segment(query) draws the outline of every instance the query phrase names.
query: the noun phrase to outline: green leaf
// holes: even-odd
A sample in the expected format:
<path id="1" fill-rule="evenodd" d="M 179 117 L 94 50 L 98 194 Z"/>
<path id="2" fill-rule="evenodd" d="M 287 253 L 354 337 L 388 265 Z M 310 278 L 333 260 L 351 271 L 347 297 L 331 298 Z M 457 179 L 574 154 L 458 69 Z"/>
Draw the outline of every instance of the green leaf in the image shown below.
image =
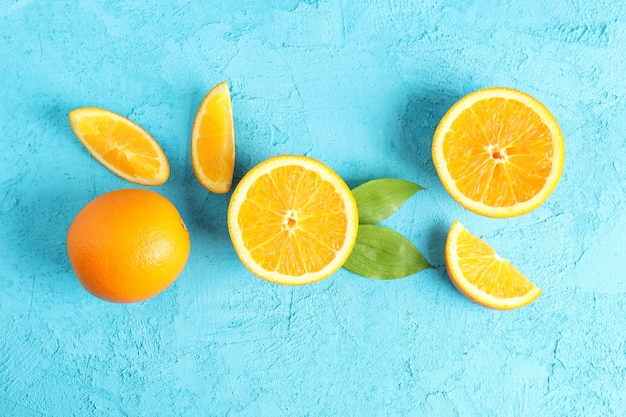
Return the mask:
<path id="1" fill-rule="evenodd" d="M 356 243 L 344 266 L 348 270 L 354 273 L 368 278 L 383 279 L 391 279 L 402 278 L 432 267 L 414 245 L 406 238 L 397 232 L 387 227 L 375 225 L 359 225 Z"/>
<path id="2" fill-rule="evenodd" d="M 400 179 L 385 178 L 369 181 L 353 189 L 352 192 L 356 201 L 359 214 L 359 224 L 375 224 L 383 220 L 391 215 L 410 197 L 423 188 L 419 185 L 410 181 Z"/>

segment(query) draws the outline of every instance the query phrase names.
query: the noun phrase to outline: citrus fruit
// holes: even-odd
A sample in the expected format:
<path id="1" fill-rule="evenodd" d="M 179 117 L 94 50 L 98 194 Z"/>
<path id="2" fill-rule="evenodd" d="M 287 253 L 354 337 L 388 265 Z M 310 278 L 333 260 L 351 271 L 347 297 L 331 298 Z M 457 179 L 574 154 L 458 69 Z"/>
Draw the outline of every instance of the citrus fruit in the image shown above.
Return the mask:
<path id="1" fill-rule="evenodd" d="M 152 136 L 140 126 L 125 117 L 107 110 L 99 108 L 86 107 L 75 109 L 69 113 L 70 124 L 75 134 L 92 156 L 112 172 L 122 178 L 136 184 L 153 186 L 162 184 L 169 178 L 170 168 L 164 152 Z"/>
<path id="2" fill-rule="evenodd" d="M 67 238 L 67 249 L 70 262 L 80 282 L 87 291 L 102 299 L 114 302 L 124 303 L 141 301 L 152 297 L 166 289 L 182 272 L 188 258 L 190 247 L 189 234 L 179 213 L 170 201 L 158 193 L 141 189 L 123 189 L 101 195 L 90 202 L 77 214 L 68 231 Z"/>
<path id="3" fill-rule="evenodd" d="M 191 155 L 193 169 L 198 180 L 205 188 L 216 193 L 227 193 L 231 188 L 234 169 L 235 155 L 235 144 L 233 119 L 231 101 L 227 82 L 222 82 L 210 90 L 203 100 L 196 114 L 192 130 Z"/>
<path id="4" fill-rule="evenodd" d="M 271 282 L 288 285 L 299 285 L 318 281 L 329 276 L 342 266 L 348 257 L 355 243 L 358 226 L 358 214 L 355 200 L 345 182 L 329 167 L 314 159 L 302 156 L 283 155 L 270 158 L 254 167 L 247 173 L 234 190 L 228 210 L 228 228 L 235 251 L 245 266 L 256 275 Z"/>
<path id="5" fill-rule="evenodd" d="M 459 222 L 455 220 L 448 234 L 445 250 L 445 259 L 447 270 L 452 282 L 459 291 L 471 300 L 483 306 L 495 309 L 506 310 L 521 307 L 532 302 L 541 294 L 541 290 L 527 278 L 507 260 L 501 257 L 483 240 L 473 235 Z"/>
<path id="6" fill-rule="evenodd" d="M 564 162 L 564 141 L 556 120 L 546 107 L 534 98 L 520 91 L 502 87 L 496 87 L 479 90 L 460 99 L 443 117 L 435 132 L 432 147 L 433 160 L 438 174 L 447 191 L 462 206 L 476 213 L 490 217 L 512 217 L 526 213 L 536 208 L 551 194 L 560 178 Z"/>

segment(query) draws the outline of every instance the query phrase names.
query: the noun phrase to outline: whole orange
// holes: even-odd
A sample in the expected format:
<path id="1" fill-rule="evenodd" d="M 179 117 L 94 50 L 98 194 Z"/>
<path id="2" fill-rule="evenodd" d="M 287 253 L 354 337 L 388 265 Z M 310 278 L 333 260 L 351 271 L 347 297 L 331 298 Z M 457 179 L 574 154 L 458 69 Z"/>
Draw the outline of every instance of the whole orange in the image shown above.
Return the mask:
<path id="1" fill-rule="evenodd" d="M 143 301 L 160 293 L 173 283 L 183 270 L 188 258 L 190 249 L 190 238 L 183 220 L 174 205 L 165 197 L 155 192 L 142 189 L 123 189 L 101 195 L 89 203 L 77 214 L 68 231 L 67 248 L 70 262 L 80 282 L 86 290 L 97 297 L 111 302 L 126 303 Z"/>

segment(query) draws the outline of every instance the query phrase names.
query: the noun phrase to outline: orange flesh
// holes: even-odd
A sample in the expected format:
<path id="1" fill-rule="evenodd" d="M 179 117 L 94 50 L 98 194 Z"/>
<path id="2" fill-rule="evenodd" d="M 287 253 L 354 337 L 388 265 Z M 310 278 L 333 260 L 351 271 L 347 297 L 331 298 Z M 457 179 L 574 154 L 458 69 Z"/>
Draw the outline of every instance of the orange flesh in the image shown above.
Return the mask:
<path id="1" fill-rule="evenodd" d="M 232 121 L 230 98 L 227 89 L 225 94 L 218 94 L 207 102 L 198 125 L 198 136 L 195 145 L 199 163 L 199 168 L 207 179 L 213 183 L 223 185 L 215 192 L 227 192 L 231 187 L 234 168 L 234 135 Z"/>
<path id="2" fill-rule="evenodd" d="M 459 261 L 459 266 L 466 280 L 488 294 L 500 298 L 511 298 L 524 296 L 536 286 L 516 269 L 513 265 L 501 258 L 497 254 L 487 243 L 464 230 L 459 234 L 457 242 L 457 250 Z"/>
<path id="3" fill-rule="evenodd" d="M 288 275 L 296 276 L 319 271 L 334 259 L 336 253 L 343 246 L 348 227 L 348 221 L 344 204 L 339 194 L 316 173 L 298 166 L 284 166 L 275 169 L 259 178 L 250 188 L 238 214 L 238 224 L 241 230 L 243 239 L 251 257 L 264 269 Z"/>
<path id="4" fill-rule="evenodd" d="M 478 101 L 460 114 L 452 124 L 443 144 L 443 151 L 449 172 L 461 192 L 469 198 L 496 207 L 505 207 L 529 200 L 543 188 L 552 169 L 553 147 L 550 130 L 533 110 L 513 99 L 491 98 Z"/>
<path id="5" fill-rule="evenodd" d="M 132 177 L 151 178 L 157 175 L 161 166 L 158 153 L 151 144 L 134 126 L 115 120 L 95 116 L 81 118 L 78 123 L 78 127 L 83 135 L 83 139 L 107 162 L 120 171 Z M 116 143 L 110 138 L 124 138 L 123 144 Z"/>

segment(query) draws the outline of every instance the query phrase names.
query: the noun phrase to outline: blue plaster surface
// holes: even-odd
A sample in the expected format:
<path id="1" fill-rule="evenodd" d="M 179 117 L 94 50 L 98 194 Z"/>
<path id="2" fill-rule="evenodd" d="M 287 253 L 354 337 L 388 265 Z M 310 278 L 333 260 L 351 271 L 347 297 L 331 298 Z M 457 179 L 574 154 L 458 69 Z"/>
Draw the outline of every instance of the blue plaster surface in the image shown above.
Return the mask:
<path id="1" fill-rule="evenodd" d="M 616 1 L 432 1 L 397 0 L 154 2 L 1 0 L 0 11 L 0 416 L 405 416 L 626 416 L 626 283 L 625 241 L 626 116 L 626 9 Z M 426 186 L 385 223 L 410 238 L 436 268 L 391 283 L 364 279 L 342 270 L 318 284 L 292 288 L 266 283 L 247 272 L 232 249 L 225 224 L 229 195 L 211 195 L 198 184 L 191 169 L 188 143 L 194 113 L 207 90 L 225 79 L 231 85 L 237 140 L 236 179 L 264 158 L 283 153 L 305 154 L 329 164 L 352 186 L 377 177 L 399 177 Z M 140 304 L 116 305 L 93 298 L 76 281 L 65 253 L 65 233 L 77 211 L 100 193 L 131 186 L 99 165 L 72 135 L 66 113 L 81 106 L 100 106 L 127 116 L 144 126 L 161 143 L 171 162 L 171 178 L 157 190 L 175 202 L 190 230 L 192 248 L 188 265 L 178 280 L 161 295 Z M 464 210 L 445 193 L 433 167 L 429 146 L 439 118 L 460 96 L 494 84 L 516 88 L 538 97 L 557 117 L 566 140 L 566 165 L 558 188 L 541 207 L 524 216 L 505 220 L 487 219 Z M 496 312 L 474 305 L 455 290 L 445 272 L 443 250 L 446 232 L 455 218 L 490 243 L 545 291 L 535 303 L 516 311 Z"/>

